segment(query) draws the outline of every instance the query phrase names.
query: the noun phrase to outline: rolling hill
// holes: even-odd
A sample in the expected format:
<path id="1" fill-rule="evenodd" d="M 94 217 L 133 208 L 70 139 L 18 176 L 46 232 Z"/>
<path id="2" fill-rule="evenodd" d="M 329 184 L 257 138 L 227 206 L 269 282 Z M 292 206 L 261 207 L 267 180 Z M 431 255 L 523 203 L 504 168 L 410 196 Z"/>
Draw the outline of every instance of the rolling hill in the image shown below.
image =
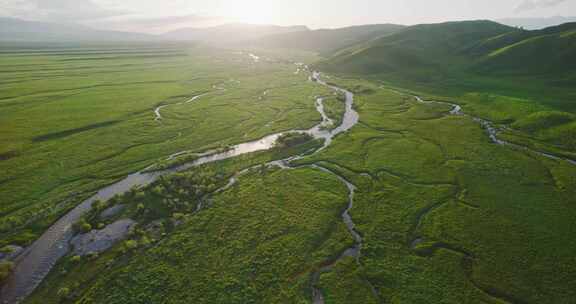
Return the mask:
<path id="1" fill-rule="evenodd" d="M 361 74 L 402 73 L 418 73 L 422 74 L 437 73 L 442 74 L 456 66 L 461 66 L 467 63 L 469 56 L 463 51 L 486 39 L 513 31 L 513 28 L 490 21 L 466 21 L 464 22 L 452 22 L 412 26 L 383 37 L 341 51 L 321 64 L 322 68 L 326 70 L 341 72 L 349 72 Z"/>
<path id="2" fill-rule="evenodd" d="M 481 60 L 474 69 L 488 73 L 542 74 L 564 73 L 573 71 L 576 65 L 576 23 L 567 23 L 562 25 L 547 28 L 542 30 L 530 31 L 518 31 L 509 33 L 505 35 L 493 38 L 486 42 L 481 44 Z"/>
<path id="3" fill-rule="evenodd" d="M 506 26 L 490 21 L 464 21 L 412 26 L 392 34 L 345 49 L 316 64 L 320 70 L 339 74 L 373 78 L 398 87 L 456 101 L 466 106 L 467 111 L 488 119 L 512 125 L 518 130 L 531 134 L 540 140 L 572 150 L 576 147 L 576 130 L 573 119 L 576 108 L 574 88 L 576 81 L 576 23 L 569 23 L 540 30 L 525 30 Z"/>
<path id="4" fill-rule="evenodd" d="M 287 48 L 294 48 L 322 53 L 328 53 L 346 47 L 352 46 L 359 43 L 374 39 L 403 29 L 406 26 L 391 24 L 376 24 L 372 25 L 355 26 L 335 29 L 322 29 L 310 31 L 303 31 L 288 33 L 272 35 L 262 38 L 257 42 L 264 47 Z"/>
<path id="5" fill-rule="evenodd" d="M 516 75 L 564 74 L 572 72 L 576 66 L 576 61 L 569 58 L 576 58 L 576 23 L 569 23 L 540 30 L 529 31 L 510 27 L 490 21 L 464 21 L 412 26 L 381 38 L 340 51 L 320 64 L 323 69 L 332 71 L 365 74 L 399 74 L 410 75 L 417 72 L 422 77 L 427 75 L 433 77 L 448 77 L 452 72 L 457 71 L 495 75 L 499 74 Z"/>

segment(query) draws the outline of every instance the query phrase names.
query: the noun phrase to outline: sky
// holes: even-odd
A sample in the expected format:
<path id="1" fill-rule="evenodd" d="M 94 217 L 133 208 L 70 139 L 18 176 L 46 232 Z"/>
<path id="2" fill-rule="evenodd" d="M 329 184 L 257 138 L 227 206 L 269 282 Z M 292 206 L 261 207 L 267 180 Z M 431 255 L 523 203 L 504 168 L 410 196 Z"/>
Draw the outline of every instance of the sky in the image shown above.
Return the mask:
<path id="1" fill-rule="evenodd" d="M 230 22 L 256 23 L 286 25 L 307 25 L 312 28 L 330 28 L 361 24 L 382 23 L 414 24 L 439 22 L 453 20 L 488 19 L 497 19 L 511 17 L 528 17 L 569 16 L 576 15 L 576 0 L 0 0 L 0 15 L 40 21 L 65 22 L 80 23 L 97 27 L 139 31 L 166 31 L 170 25 L 207 26 Z"/>

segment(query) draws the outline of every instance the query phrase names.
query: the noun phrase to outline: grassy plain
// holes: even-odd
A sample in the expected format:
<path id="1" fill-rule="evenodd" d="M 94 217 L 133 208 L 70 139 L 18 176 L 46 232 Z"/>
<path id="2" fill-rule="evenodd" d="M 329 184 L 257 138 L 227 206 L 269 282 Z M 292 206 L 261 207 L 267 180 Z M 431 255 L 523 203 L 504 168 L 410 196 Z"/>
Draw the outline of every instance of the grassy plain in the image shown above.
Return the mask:
<path id="1" fill-rule="evenodd" d="M 300 165 L 319 164 L 350 180 L 358 187 L 351 215 L 363 238 L 362 253 L 358 262 L 350 258 L 340 259 L 329 271 L 322 273 L 318 284 L 327 303 L 543 303 L 569 303 L 575 296 L 573 274 L 576 269 L 573 255 L 576 245 L 571 236 L 576 230 L 572 220 L 576 178 L 574 166 L 562 161 L 556 161 L 525 151 L 492 144 L 482 128 L 468 117 L 449 115 L 445 105 L 417 103 L 412 97 L 380 88 L 378 84 L 363 81 L 334 79 L 337 83 L 366 93 L 357 95 L 356 106 L 361 118 L 355 129 L 338 137 L 327 150 L 299 161 Z M 127 253 L 122 244 L 94 261 L 89 260 L 76 265 L 64 261 L 40 289 L 29 299 L 28 303 L 45 303 L 48 298 L 58 302 L 56 291 L 64 287 L 75 290 L 69 302 L 90 303 L 186 303 L 302 303 L 311 302 L 310 278 L 314 271 L 339 255 L 353 241 L 339 218 L 348 197 L 345 187 L 333 176 L 312 169 L 280 170 L 258 167 L 241 177 L 236 185 L 211 197 L 205 208 L 196 213 L 187 212 L 176 227 L 150 245 L 137 236 L 140 247 Z M 196 169 L 183 175 L 206 176 L 215 185 L 222 185 L 233 172 L 271 159 L 272 152 L 262 152 Z M 160 217 L 175 222 L 169 211 Z M 169 179 L 166 185 L 182 185 Z"/>
<path id="2" fill-rule="evenodd" d="M 378 90 L 376 85 L 365 83 L 365 87 L 372 87 L 373 94 L 358 96 L 358 106 L 361 122 L 353 131 L 337 139 L 329 149 L 305 161 L 331 165 L 352 177 L 359 188 L 352 216 L 365 240 L 362 257 L 359 265 L 349 262 L 336 266 L 338 277 L 349 277 L 358 282 L 365 278 L 364 291 L 372 286 L 377 292 L 376 300 L 395 303 L 569 303 L 574 297 L 572 274 L 576 269 L 572 253 L 576 245 L 569 235 L 576 230 L 573 220 L 576 176 L 575 166 L 564 161 L 554 161 L 530 152 L 492 144 L 482 128 L 468 117 L 448 115 L 448 110 L 443 105 L 415 103 L 414 99 L 385 89 Z M 325 274 L 324 290 L 334 303 L 347 303 L 349 294 L 342 291 L 341 284 L 351 284 L 355 281 L 340 282 L 331 274 Z M 359 80 L 352 80 L 346 86 L 357 87 Z"/>
<path id="3" fill-rule="evenodd" d="M 228 190 L 205 199 L 183 192 L 201 188 L 211 191 L 226 184 L 229 177 L 242 169 L 264 162 L 304 152 L 311 147 L 305 144 L 292 151 L 284 149 L 257 153 L 204 166 L 169 178 L 150 187 L 139 199 L 123 198 L 118 201 L 129 205 L 117 218 L 130 217 L 139 220 L 139 230 L 130 237 L 139 244 L 139 248 L 127 252 L 125 244 L 120 244 L 95 260 L 83 258 L 80 263 L 73 263 L 70 258 L 61 262 L 37 292 L 26 301 L 30 303 L 56 303 L 61 300 L 56 291 L 67 288 L 73 291 L 69 300 L 81 303 L 247 303 L 305 302 L 309 297 L 309 275 L 322 263 L 347 247 L 352 241 L 339 215 L 347 203 L 347 189 L 339 180 L 330 174 L 309 168 L 282 170 L 257 166 L 238 178 L 238 183 Z M 202 200 L 204 208 L 196 213 L 196 204 Z M 145 206 L 138 211 L 137 203 Z"/>
<path id="4" fill-rule="evenodd" d="M 314 96 L 326 94 L 327 90 L 305 81 L 308 75 L 294 74 L 295 66 L 284 60 L 273 62 L 262 60 L 256 64 L 245 52 L 217 50 L 185 45 L 123 45 L 117 46 L 87 45 L 73 47 L 31 48 L 3 47 L 0 54 L 0 188 L 0 245 L 11 243 L 26 245 L 63 213 L 92 192 L 121 177 L 145 167 L 171 154 L 184 150 L 197 152 L 258 138 L 267 134 L 295 128 L 308 128 L 320 120 L 314 109 Z M 154 109 L 161 105 L 173 105 L 161 109 L 162 120 L 155 121 Z M 206 94 L 194 102 L 182 103 L 199 94 Z"/>
<path id="5" fill-rule="evenodd" d="M 573 117 L 576 112 L 576 93 L 573 88 L 576 84 L 576 76 L 574 72 L 575 36 L 576 23 L 570 23 L 541 30 L 527 31 L 502 25 L 491 21 L 465 21 L 411 26 L 389 35 L 344 49 L 317 64 L 324 71 L 378 81 L 387 86 L 413 91 L 430 98 L 448 100 L 463 105 L 465 112 L 512 127 L 529 125 L 536 115 L 539 120 L 538 128 L 520 128 L 524 135 L 562 150 L 562 154 L 575 150 L 576 122 Z M 573 118 L 560 123 L 549 112 L 560 112 Z"/>
<path id="6" fill-rule="evenodd" d="M 568 303 L 575 298 L 575 226 L 576 167 L 526 151 L 493 144 L 481 127 L 468 116 L 449 115 L 449 106 L 417 103 L 411 96 L 388 90 L 378 81 L 333 78 L 329 81 L 356 91 L 355 109 L 360 113 L 360 123 L 351 130 L 338 136 L 327 149 L 298 161 L 299 165 L 319 164 L 347 179 L 357 187 L 351 215 L 363 240 L 360 259 L 343 258 L 321 275 L 318 284 L 328 303 Z M 341 217 L 348 200 L 348 188 L 334 175 L 307 167 L 285 170 L 256 165 L 306 151 L 319 143 L 309 142 L 288 148 L 262 152 L 207 165 L 166 178 L 140 192 L 116 199 L 114 203 L 127 203 L 124 211 L 106 222 L 95 216 L 99 209 L 85 219 L 93 226 L 129 216 L 140 223 L 128 240 L 95 258 L 66 256 L 26 303 L 312 303 L 312 273 L 332 262 L 354 242 Z M 7 197 L 54 197 L 69 195 L 65 191 L 17 193 L 36 179 L 33 189 L 50 189 L 50 184 L 63 183 L 61 189 L 86 193 L 116 178 L 182 149 L 200 151 L 250 139 L 281 130 L 309 127 L 321 119 L 314 108 L 314 96 L 332 94 L 312 83 L 305 83 L 306 75 L 294 75 L 294 66 L 285 61 L 254 63 L 246 54 L 188 49 L 185 58 L 175 59 L 175 77 L 187 79 L 181 91 L 142 88 L 131 108 L 113 98 L 101 109 L 84 115 L 97 115 L 81 123 L 50 121 L 42 125 L 70 124 L 50 132 L 49 140 L 32 141 L 48 132 L 29 129 L 11 149 L 15 151 L 40 151 L 35 158 L 23 152 L 0 163 L 19 175 L 1 186 Z M 47 222 L 75 202 L 57 209 L 49 208 L 48 200 L 28 201 L 6 200 L 6 213 L 14 217 L 34 208 L 50 211 Z M 190 95 L 211 92 L 196 102 L 163 108 L 161 123 L 154 122 L 153 108 L 170 96 Z M 335 96 L 326 100 L 327 114 L 335 120 L 342 112 L 342 105 Z M 115 149 L 127 152 L 99 162 L 83 159 Z M 21 236 L 23 231 L 39 232 L 43 226 L 20 225 L 5 238 Z M 216 193 L 236 173 L 252 166 L 233 186 Z M 58 155 L 77 158 L 76 163 L 49 166 Z M 517 125 L 528 130 L 543 119 L 526 113 L 528 120 Z M 42 110 L 52 110 L 61 121 L 66 107 L 41 106 Z M 84 126 L 107 120 L 122 122 L 85 130 Z M 562 122 L 572 117 L 550 113 L 544 118 Z M 24 157 L 43 170 L 18 165 Z M 126 150 L 127 143 L 157 141 Z M 36 107 L 12 106 L 26 114 Z M 195 87 L 193 77 L 208 77 Z M 147 94 L 160 94 L 158 90 L 167 96 L 150 98 Z M 64 184 L 71 175 L 77 178 Z M 91 165 L 76 167 L 84 161 Z"/>

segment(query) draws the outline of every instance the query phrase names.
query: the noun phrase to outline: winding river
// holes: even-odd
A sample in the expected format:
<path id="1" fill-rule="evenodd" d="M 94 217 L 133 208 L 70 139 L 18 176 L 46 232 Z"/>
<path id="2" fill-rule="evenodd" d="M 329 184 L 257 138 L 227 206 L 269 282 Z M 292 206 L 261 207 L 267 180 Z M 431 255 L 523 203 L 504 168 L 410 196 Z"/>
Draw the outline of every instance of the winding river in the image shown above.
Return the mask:
<path id="1" fill-rule="evenodd" d="M 341 125 L 331 130 L 327 128 L 334 123 L 324 112 L 323 98 L 318 98 L 315 102 L 316 108 L 323 119 L 319 124 L 308 130 L 295 130 L 269 135 L 257 140 L 238 144 L 223 152 L 219 151 L 208 151 L 201 154 L 197 159 L 174 168 L 152 172 L 144 171 L 136 172 L 117 182 L 100 190 L 93 196 L 82 202 L 68 213 L 62 217 L 20 255 L 15 262 L 14 272 L 5 283 L 0 293 L 0 303 L 18 303 L 32 292 L 43 280 L 60 258 L 66 255 L 70 249 L 70 241 L 73 236 L 72 225 L 91 209 L 92 204 L 96 201 L 106 201 L 117 195 L 125 193 L 136 187 L 145 187 L 165 175 L 186 170 L 205 164 L 232 158 L 249 153 L 267 150 L 273 148 L 278 138 L 287 133 L 307 133 L 315 138 L 324 140 L 324 145 L 313 153 L 318 153 L 330 145 L 334 137 L 349 130 L 359 122 L 359 114 L 353 109 L 354 95 L 350 91 L 328 84 L 321 79 L 320 73 L 312 71 L 310 80 L 327 87 L 345 95 L 345 111 Z M 362 237 L 356 229 L 350 213 L 353 206 L 356 187 L 342 176 L 327 168 L 315 164 L 306 166 L 334 175 L 346 186 L 349 192 L 347 208 L 342 212 L 342 219 L 354 241 L 354 245 L 347 249 L 336 260 L 325 262 L 323 267 L 312 274 L 312 280 L 311 285 L 314 304 L 323 304 L 324 300 L 321 291 L 317 286 L 321 273 L 328 270 L 343 257 L 353 257 L 359 260 L 362 243 Z M 482 125 L 494 143 L 502 145 L 507 145 L 528 150 L 550 158 L 566 160 L 576 165 L 576 162 L 507 142 L 497 138 L 498 131 L 492 122 L 475 117 L 470 117 Z M 290 164 L 294 160 L 300 159 L 304 156 L 300 155 L 287 159 L 268 163 L 285 169 L 299 168 Z M 445 102 L 436 102 L 452 106 L 451 115 L 465 115 L 459 105 Z M 249 171 L 244 169 L 230 179 L 230 183 L 216 192 L 224 191 L 234 184 L 238 176 Z M 156 120 L 162 120 L 161 110 L 165 105 L 155 109 Z M 298 74 L 302 71 L 310 72 L 304 65 L 298 65 Z M 188 103 L 196 100 L 205 94 L 201 94 L 181 103 Z M 255 64 L 260 61 L 260 57 L 249 53 Z M 416 100 L 423 103 L 429 103 L 416 96 Z M 186 152 L 175 153 L 171 158 Z M 221 89 L 215 85 L 216 90 Z"/>
<path id="2" fill-rule="evenodd" d="M 315 138 L 324 140 L 324 145 L 316 153 L 329 146 L 335 136 L 350 129 L 358 123 L 359 115 L 353 108 L 354 96 L 351 92 L 328 84 L 321 80 L 319 72 L 312 72 L 309 80 L 331 88 L 346 95 L 346 109 L 341 125 L 331 131 L 326 128 L 331 122 L 323 108 L 322 98 L 316 100 L 316 107 L 322 118 L 322 122 L 308 130 L 295 130 L 269 135 L 257 140 L 239 144 L 232 147 L 224 152 L 211 151 L 201 154 L 200 158 L 171 169 L 149 172 L 142 171 L 134 173 L 119 181 L 100 190 L 94 195 L 81 203 L 57 221 L 46 231 L 16 259 L 13 273 L 6 281 L 2 288 L 0 296 L 0 303 L 18 303 L 34 291 L 58 261 L 70 251 L 70 241 L 73 236 L 72 225 L 91 209 L 92 205 L 95 201 L 106 201 L 117 195 L 123 194 L 134 188 L 140 188 L 151 184 L 162 176 L 182 171 L 205 164 L 232 158 L 248 153 L 267 150 L 273 148 L 278 138 L 284 134 L 296 132 L 309 134 Z M 343 218 L 353 236 L 360 243 L 360 236 L 355 231 L 349 212 L 352 207 L 354 187 L 338 175 L 326 169 L 314 166 L 335 175 L 346 184 L 350 192 L 350 204 L 343 214 Z M 276 165 L 286 166 L 291 161 L 300 157 L 296 157 L 277 162 Z M 160 107 L 155 110 L 156 118 L 161 120 Z M 186 102 L 191 102 L 203 96 L 199 94 Z M 255 56 L 249 56 L 257 63 L 258 61 Z"/>

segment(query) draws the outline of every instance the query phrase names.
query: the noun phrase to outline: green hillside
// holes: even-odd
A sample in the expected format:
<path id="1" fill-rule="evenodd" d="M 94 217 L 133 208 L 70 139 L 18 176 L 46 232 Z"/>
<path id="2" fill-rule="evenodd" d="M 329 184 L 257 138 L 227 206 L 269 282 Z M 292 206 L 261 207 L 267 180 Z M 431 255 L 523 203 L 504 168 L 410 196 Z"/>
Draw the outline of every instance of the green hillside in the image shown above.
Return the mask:
<path id="1" fill-rule="evenodd" d="M 510 125 L 529 136 L 571 150 L 575 147 L 576 129 L 570 120 L 557 124 L 558 117 L 572 117 L 570 113 L 576 113 L 576 94 L 573 89 L 576 84 L 576 49 L 576 23 L 569 23 L 540 30 L 528 31 L 502 25 L 489 21 L 464 21 L 412 26 L 378 39 L 345 49 L 317 64 L 317 68 L 327 72 L 371 78 L 392 86 L 400 87 L 438 98 L 444 98 L 463 105 L 467 113 Z M 530 144 L 522 138 L 522 144 Z"/>
<path id="2" fill-rule="evenodd" d="M 570 23 L 554 27 L 538 31 L 522 31 L 514 35 L 515 40 L 507 41 L 496 48 L 488 49 L 489 53 L 483 54 L 483 58 L 476 68 L 479 72 L 498 73 L 530 74 L 539 73 L 562 73 L 571 72 L 576 66 L 576 61 L 571 59 L 576 58 L 576 23 Z M 510 37 L 501 37 L 495 41 L 506 40 Z"/>
<path id="3" fill-rule="evenodd" d="M 258 41 L 260 45 L 268 47 L 285 48 L 294 48 L 322 53 L 328 53 L 342 48 L 347 47 L 393 33 L 405 28 L 405 26 L 392 24 L 378 24 L 372 25 L 355 26 L 336 29 L 323 29 L 311 31 L 303 31 L 271 35 L 263 38 Z"/>
<path id="4" fill-rule="evenodd" d="M 341 51 L 320 66 L 325 69 L 341 72 L 349 72 L 365 74 L 396 73 L 428 73 L 442 74 L 446 71 L 453 69 L 455 64 L 459 66 L 465 65 L 469 56 L 463 51 L 480 41 L 512 31 L 513 28 L 489 21 L 466 21 L 412 26 L 381 38 Z"/>
<path id="5" fill-rule="evenodd" d="M 506 26 L 490 21 L 464 21 L 412 26 L 375 40 L 362 43 L 341 51 L 319 64 L 322 69 L 337 72 L 364 74 L 393 74 L 419 81 L 444 79 L 458 76 L 462 72 L 483 75 L 527 75 L 532 76 L 545 74 L 553 76 L 553 84 L 563 86 L 573 82 L 573 78 L 569 77 L 576 66 L 576 61 L 569 58 L 576 58 L 576 22 L 534 31 L 528 31 Z"/>

